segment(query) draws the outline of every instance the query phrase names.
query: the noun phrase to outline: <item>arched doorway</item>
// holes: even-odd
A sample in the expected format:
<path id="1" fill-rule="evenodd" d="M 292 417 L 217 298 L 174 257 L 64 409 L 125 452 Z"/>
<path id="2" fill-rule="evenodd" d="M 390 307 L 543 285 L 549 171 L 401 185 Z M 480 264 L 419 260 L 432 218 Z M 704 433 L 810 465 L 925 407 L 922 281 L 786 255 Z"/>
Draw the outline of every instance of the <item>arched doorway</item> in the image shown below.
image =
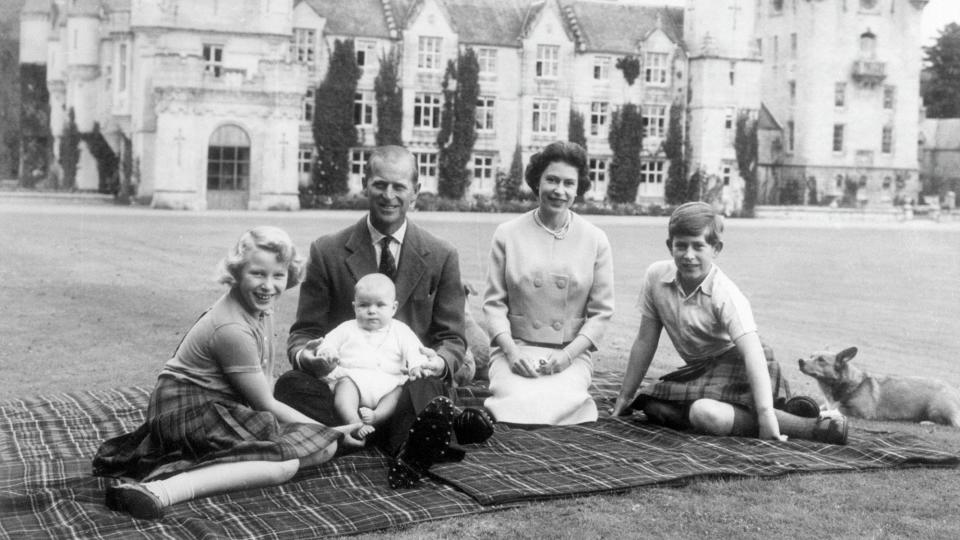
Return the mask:
<path id="1" fill-rule="evenodd" d="M 247 209 L 249 199 L 250 169 L 250 140 L 243 128 L 233 125 L 225 125 L 218 128 L 210 137 L 208 148 L 207 171 L 207 207 L 211 209 Z"/>

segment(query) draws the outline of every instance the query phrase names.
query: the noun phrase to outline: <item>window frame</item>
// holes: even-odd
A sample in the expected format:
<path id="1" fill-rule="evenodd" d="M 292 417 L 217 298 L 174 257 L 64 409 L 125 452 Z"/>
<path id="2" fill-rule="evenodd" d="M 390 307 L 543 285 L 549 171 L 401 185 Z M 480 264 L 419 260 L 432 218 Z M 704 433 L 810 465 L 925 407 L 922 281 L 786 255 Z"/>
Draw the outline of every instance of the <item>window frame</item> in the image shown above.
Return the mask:
<path id="1" fill-rule="evenodd" d="M 589 130 L 589 135 L 595 137 L 608 137 L 611 115 L 611 106 L 609 102 L 605 101 L 592 101 L 590 105 Z"/>
<path id="2" fill-rule="evenodd" d="M 496 98 L 493 96 L 481 96 L 477 96 L 477 103 L 475 117 L 475 127 L 478 132 L 485 133 L 490 133 L 495 131 L 495 120 Z"/>
<path id="3" fill-rule="evenodd" d="M 666 86 L 668 82 L 669 53 L 653 51 L 646 51 L 644 54 L 643 68 L 644 82 L 651 86 Z"/>
<path id="4" fill-rule="evenodd" d="M 439 129 L 440 125 L 442 110 L 442 101 L 440 93 L 430 92 L 417 92 L 414 96 L 414 104 L 413 127 L 416 129 Z"/>
<path id="5" fill-rule="evenodd" d="M 560 50 L 559 45 L 543 44 L 537 44 L 535 67 L 535 74 L 537 78 L 546 79 L 557 79 L 559 76 Z"/>
<path id="6" fill-rule="evenodd" d="M 558 131 L 558 101 L 554 99 L 534 99 L 532 105 L 532 118 L 531 129 L 533 134 L 538 135 L 556 135 Z"/>
<path id="7" fill-rule="evenodd" d="M 442 44 L 443 38 L 436 36 L 419 36 L 418 40 L 417 63 L 417 69 L 423 71 L 438 71 L 442 69 Z"/>

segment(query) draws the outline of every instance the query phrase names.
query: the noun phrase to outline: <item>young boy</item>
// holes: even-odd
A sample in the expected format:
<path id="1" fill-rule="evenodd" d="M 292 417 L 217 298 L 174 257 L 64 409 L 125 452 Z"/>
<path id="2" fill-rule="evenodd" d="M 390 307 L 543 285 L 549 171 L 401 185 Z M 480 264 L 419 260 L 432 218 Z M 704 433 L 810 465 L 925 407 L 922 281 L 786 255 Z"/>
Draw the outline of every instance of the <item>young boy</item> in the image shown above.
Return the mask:
<path id="1" fill-rule="evenodd" d="M 317 351 L 318 356 L 326 360 L 337 359 L 338 365 L 324 378 L 334 392 L 334 406 L 345 424 L 364 422 L 354 435 L 359 439 L 364 439 L 391 416 L 397 405 L 401 386 L 410 378 L 420 378 L 426 357 L 420 351 L 422 345 L 412 330 L 404 323 L 393 318 L 398 306 L 394 284 L 385 274 L 364 275 L 356 284 L 354 305 L 355 319 L 342 323 L 325 336 Z"/>
<path id="2" fill-rule="evenodd" d="M 621 391 L 611 412 L 615 416 L 629 414 L 632 409 L 641 409 L 650 421 L 677 429 L 690 429 L 712 435 L 757 436 L 763 439 L 785 440 L 787 436 L 845 445 L 847 437 L 846 417 L 840 416 L 819 416 L 816 408 L 800 416 L 774 408 L 774 398 L 768 365 L 749 303 L 739 289 L 714 263 L 722 248 L 723 219 L 705 202 L 683 204 L 674 211 L 669 221 L 667 245 L 673 259 L 656 262 L 647 269 L 639 302 L 642 317 L 637 337 L 632 347 Z M 637 392 L 654 356 L 662 329 L 666 329 L 668 336 L 687 365 Z M 810 401 L 807 397 L 786 402 L 785 409 L 798 412 Z M 777 392 L 786 388 L 771 357 Z"/>

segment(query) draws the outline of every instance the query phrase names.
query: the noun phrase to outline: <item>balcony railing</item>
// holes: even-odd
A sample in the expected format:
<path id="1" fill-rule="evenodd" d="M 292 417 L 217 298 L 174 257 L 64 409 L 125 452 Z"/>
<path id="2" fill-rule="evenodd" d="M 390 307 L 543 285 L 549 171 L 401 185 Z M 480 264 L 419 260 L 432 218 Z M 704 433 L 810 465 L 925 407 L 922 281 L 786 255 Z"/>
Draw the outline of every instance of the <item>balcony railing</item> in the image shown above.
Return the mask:
<path id="1" fill-rule="evenodd" d="M 879 84 L 886 78 L 885 69 L 885 63 L 881 61 L 869 60 L 858 60 L 853 63 L 852 72 L 853 79 L 859 83 L 868 86 L 874 86 Z"/>

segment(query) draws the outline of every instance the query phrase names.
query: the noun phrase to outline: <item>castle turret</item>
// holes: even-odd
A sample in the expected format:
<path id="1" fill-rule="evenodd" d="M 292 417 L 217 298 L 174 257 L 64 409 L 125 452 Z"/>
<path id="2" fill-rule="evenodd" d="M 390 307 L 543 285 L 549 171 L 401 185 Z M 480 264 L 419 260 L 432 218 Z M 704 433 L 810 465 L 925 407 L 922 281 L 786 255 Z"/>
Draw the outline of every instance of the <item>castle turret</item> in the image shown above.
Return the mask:
<path id="1" fill-rule="evenodd" d="M 47 43 L 50 33 L 50 2 L 46 0 L 27 0 L 21 10 L 20 23 L 20 47 L 19 52 L 21 64 L 47 64 Z"/>

